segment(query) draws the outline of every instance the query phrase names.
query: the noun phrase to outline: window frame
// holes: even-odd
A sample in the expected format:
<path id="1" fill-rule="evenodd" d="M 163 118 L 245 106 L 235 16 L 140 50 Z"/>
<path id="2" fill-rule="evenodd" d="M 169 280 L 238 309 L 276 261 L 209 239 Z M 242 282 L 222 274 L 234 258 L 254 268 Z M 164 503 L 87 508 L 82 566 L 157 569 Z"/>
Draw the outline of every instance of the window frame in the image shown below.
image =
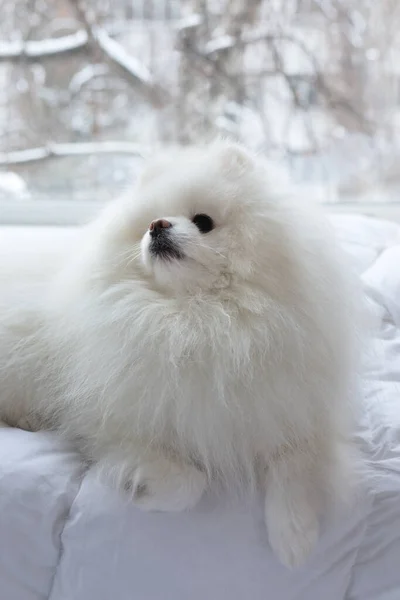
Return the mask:
<path id="1" fill-rule="evenodd" d="M 96 217 L 105 205 L 96 201 L 90 202 L 78 202 L 50 200 L 41 200 L 19 201 L 1 202 L 0 207 L 0 226 L 73 226 L 82 225 L 91 221 Z M 325 208 L 328 213 L 339 214 L 359 214 L 392 221 L 400 222 L 400 204 L 387 202 L 381 203 L 377 202 L 369 203 L 355 201 L 346 203 L 322 203 L 321 206 Z"/>

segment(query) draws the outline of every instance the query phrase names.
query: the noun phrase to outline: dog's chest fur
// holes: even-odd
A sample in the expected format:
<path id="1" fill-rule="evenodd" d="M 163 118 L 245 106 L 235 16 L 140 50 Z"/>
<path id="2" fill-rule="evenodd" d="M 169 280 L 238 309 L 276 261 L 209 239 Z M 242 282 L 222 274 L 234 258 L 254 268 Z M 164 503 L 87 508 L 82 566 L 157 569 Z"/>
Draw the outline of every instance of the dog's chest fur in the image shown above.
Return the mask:
<path id="1" fill-rule="evenodd" d="M 85 311 L 68 331 L 68 336 L 75 338 L 73 356 L 63 368 L 71 400 L 68 418 L 80 413 L 80 424 L 96 423 L 96 437 L 125 440 L 140 439 L 145 444 L 152 440 L 203 463 L 208 468 L 227 472 L 241 468 L 238 463 L 251 461 L 262 443 L 265 431 L 265 386 L 262 380 L 261 337 L 238 322 L 238 315 L 229 314 L 221 304 L 192 303 L 178 307 L 172 303 L 168 306 L 145 299 L 120 296 L 118 300 L 111 298 Z M 79 320 L 83 323 L 84 336 L 79 334 Z M 73 405 L 79 402 L 79 412 Z M 107 424 L 103 431 L 101 423 Z M 86 409 L 86 418 L 81 418 Z"/>

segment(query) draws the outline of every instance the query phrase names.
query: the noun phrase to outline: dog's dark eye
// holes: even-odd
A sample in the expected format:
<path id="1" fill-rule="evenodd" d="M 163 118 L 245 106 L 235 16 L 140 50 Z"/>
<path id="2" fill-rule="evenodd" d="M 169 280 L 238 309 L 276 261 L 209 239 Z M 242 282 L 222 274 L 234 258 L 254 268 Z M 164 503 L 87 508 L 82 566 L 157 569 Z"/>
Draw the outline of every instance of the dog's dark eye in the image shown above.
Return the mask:
<path id="1" fill-rule="evenodd" d="M 192 221 L 197 227 L 201 233 L 207 233 L 211 231 L 214 227 L 214 224 L 212 218 L 205 214 L 198 214 L 196 215 L 195 215 Z"/>

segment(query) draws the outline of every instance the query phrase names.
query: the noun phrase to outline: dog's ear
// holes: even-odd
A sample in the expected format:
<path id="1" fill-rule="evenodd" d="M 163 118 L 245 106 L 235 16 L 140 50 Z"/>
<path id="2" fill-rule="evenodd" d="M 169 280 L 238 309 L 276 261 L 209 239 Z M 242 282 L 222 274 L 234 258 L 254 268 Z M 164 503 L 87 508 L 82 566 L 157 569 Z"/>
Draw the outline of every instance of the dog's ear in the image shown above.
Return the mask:
<path id="1" fill-rule="evenodd" d="M 151 160 L 148 164 L 144 164 L 141 172 L 138 178 L 138 184 L 145 184 L 149 183 L 159 175 L 165 169 L 166 161 L 161 158 L 156 157 L 158 158 L 152 161 Z"/>
<path id="2" fill-rule="evenodd" d="M 142 170 L 138 178 L 138 184 L 147 184 L 158 177 L 165 172 L 170 170 L 172 165 L 174 164 L 174 159 L 177 152 L 176 148 L 171 147 L 168 152 L 162 152 L 151 157 L 144 163 Z"/>
<path id="3" fill-rule="evenodd" d="M 252 169 L 254 165 L 254 161 L 250 152 L 248 152 L 246 148 L 237 143 L 222 141 L 224 142 L 218 142 L 218 150 L 220 163 L 223 171 L 228 177 L 239 177 L 246 172 Z"/>

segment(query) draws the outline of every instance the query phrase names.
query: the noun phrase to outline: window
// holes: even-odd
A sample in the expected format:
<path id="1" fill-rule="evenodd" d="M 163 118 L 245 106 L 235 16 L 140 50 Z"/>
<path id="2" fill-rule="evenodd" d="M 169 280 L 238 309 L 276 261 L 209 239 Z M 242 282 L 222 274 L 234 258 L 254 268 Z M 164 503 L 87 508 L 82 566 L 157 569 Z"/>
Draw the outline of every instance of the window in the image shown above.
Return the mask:
<path id="1" fill-rule="evenodd" d="M 160 145 L 171 143 L 187 144 L 214 134 L 231 135 L 286 166 L 292 177 L 314 191 L 323 202 L 395 202 L 397 180 L 395 164 L 399 135 L 396 59 L 400 45 L 400 5 L 392 0 L 306 0 L 139 0 L 2 0 L 0 32 L 0 222 L 74 222 L 88 217 L 101 205 L 113 198 L 134 181 L 144 158 Z"/>

